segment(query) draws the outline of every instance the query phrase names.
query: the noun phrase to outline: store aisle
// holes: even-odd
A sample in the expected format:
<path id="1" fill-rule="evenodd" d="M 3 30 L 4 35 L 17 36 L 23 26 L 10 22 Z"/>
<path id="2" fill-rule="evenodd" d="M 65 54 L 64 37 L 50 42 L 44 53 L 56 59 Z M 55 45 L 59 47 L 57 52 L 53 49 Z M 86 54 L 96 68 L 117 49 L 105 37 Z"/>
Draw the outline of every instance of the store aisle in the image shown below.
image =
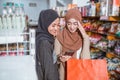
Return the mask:
<path id="1" fill-rule="evenodd" d="M 37 80 L 35 69 L 35 64 L 33 59 L 32 56 L 15 56 L 11 57 L 13 56 L 9 57 L 11 56 L 7 56 L 5 57 L 0 57 L 0 80 Z"/>

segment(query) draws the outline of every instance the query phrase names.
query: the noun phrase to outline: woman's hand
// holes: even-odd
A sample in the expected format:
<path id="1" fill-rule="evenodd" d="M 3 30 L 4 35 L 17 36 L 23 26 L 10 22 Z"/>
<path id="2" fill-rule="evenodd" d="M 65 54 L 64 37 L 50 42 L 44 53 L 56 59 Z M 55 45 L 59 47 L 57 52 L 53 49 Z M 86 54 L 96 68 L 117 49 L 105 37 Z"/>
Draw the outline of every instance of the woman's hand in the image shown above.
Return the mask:
<path id="1" fill-rule="evenodd" d="M 61 62 L 65 62 L 71 58 L 72 57 L 67 55 L 63 55 L 59 57 Z"/>
<path id="2" fill-rule="evenodd" d="M 89 37 L 83 27 L 79 21 L 78 22 L 78 28 L 80 31 L 82 35 L 83 39 L 89 38 Z"/>

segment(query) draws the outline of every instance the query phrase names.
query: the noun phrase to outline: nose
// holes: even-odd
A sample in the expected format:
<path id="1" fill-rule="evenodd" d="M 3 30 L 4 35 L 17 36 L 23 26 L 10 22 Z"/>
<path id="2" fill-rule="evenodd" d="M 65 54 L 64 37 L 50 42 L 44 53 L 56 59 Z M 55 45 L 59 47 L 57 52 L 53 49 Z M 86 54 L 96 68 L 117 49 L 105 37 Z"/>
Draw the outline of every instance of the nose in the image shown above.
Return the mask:
<path id="1" fill-rule="evenodd" d="M 71 26 L 72 30 L 74 27 L 73 23 Z"/>

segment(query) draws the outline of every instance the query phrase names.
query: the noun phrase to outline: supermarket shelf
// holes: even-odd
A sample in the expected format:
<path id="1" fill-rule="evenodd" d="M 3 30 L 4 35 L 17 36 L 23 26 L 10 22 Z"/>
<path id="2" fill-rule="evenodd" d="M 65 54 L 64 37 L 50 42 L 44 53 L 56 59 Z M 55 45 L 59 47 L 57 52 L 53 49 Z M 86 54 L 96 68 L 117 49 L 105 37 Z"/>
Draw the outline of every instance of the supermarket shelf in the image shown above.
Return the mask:
<path id="1" fill-rule="evenodd" d="M 104 52 L 108 52 L 107 51 L 97 47 L 93 45 L 90 45 L 90 46 L 98 49 Z"/>
<path id="2" fill-rule="evenodd" d="M 101 17 L 99 16 L 82 16 L 82 18 L 87 19 L 99 19 Z"/>
<path id="3" fill-rule="evenodd" d="M 90 46 L 98 49 L 104 52 L 108 53 L 108 51 L 104 50 L 93 45 L 90 45 Z M 116 54 L 111 54 L 114 56 L 120 59 L 120 56 Z M 113 51 L 113 53 L 114 53 L 114 52 Z M 109 52 L 109 54 L 110 54 L 110 53 Z"/>
<path id="4" fill-rule="evenodd" d="M 90 32 L 95 33 L 102 35 L 109 36 L 115 36 L 116 40 L 120 40 L 120 38 L 118 38 L 115 34 L 107 33 L 100 33 L 96 31 L 88 30 L 86 30 L 86 32 Z"/>
<path id="5" fill-rule="evenodd" d="M 8 37 L 4 36 L 6 37 L 1 36 L 0 39 L 0 44 L 12 43 L 23 42 L 24 42 L 24 37 L 22 36 L 6 36 Z"/>
<path id="6" fill-rule="evenodd" d="M 116 73 L 120 74 L 120 71 L 117 71 L 115 70 Z"/>
<path id="7" fill-rule="evenodd" d="M 88 30 L 86 30 L 86 32 L 90 32 L 99 34 L 104 35 L 109 35 L 106 33 L 100 33 L 96 31 Z"/>
<path id="8" fill-rule="evenodd" d="M 0 51 L 1 52 L 30 52 L 30 50 L 12 50 L 6 51 L 8 50 L 4 51 Z"/>
<path id="9" fill-rule="evenodd" d="M 1 52 L 8 52 L 6 51 L 0 51 Z"/>
<path id="10" fill-rule="evenodd" d="M 119 21 L 120 19 L 120 17 L 118 16 L 83 16 L 84 19 L 97 19 L 101 21 Z"/>
<path id="11" fill-rule="evenodd" d="M 30 50 L 18 50 L 18 52 L 30 52 Z"/>
<path id="12" fill-rule="evenodd" d="M 30 43 L 30 41 L 23 41 L 21 42 L 17 42 L 20 43 Z"/>
<path id="13" fill-rule="evenodd" d="M 101 16 L 100 19 L 102 21 L 119 21 L 120 19 L 120 17 L 118 16 Z"/>
<path id="14" fill-rule="evenodd" d="M 114 53 L 112 53 L 106 52 L 108 53 L 113 57 L 119 58 L 120 60 L 120 56 Z"/>

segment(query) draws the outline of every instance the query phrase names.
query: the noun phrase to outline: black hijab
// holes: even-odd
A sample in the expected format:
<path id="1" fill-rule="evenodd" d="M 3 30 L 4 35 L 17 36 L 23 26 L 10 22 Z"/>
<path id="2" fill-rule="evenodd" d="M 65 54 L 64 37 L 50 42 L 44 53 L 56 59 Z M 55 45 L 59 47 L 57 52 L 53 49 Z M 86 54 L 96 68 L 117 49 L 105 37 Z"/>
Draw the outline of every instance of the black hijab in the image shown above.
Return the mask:
<path id="1" fill-rule="evenodd" d="M 40 16 L 39 14 L 38 27 L 36 31 L 36 40 L 37 44 L 36 42 L 37 45 L 39 41 L 42 40 L 47 40 L 51 43 L 54 43 L 54 36 L 49 33 L 48 30 L 49 25 L 56 19 L 58 18 L 58 16 L 57 12 L 51 9 L 49 9 L 41 11 Z"/>

